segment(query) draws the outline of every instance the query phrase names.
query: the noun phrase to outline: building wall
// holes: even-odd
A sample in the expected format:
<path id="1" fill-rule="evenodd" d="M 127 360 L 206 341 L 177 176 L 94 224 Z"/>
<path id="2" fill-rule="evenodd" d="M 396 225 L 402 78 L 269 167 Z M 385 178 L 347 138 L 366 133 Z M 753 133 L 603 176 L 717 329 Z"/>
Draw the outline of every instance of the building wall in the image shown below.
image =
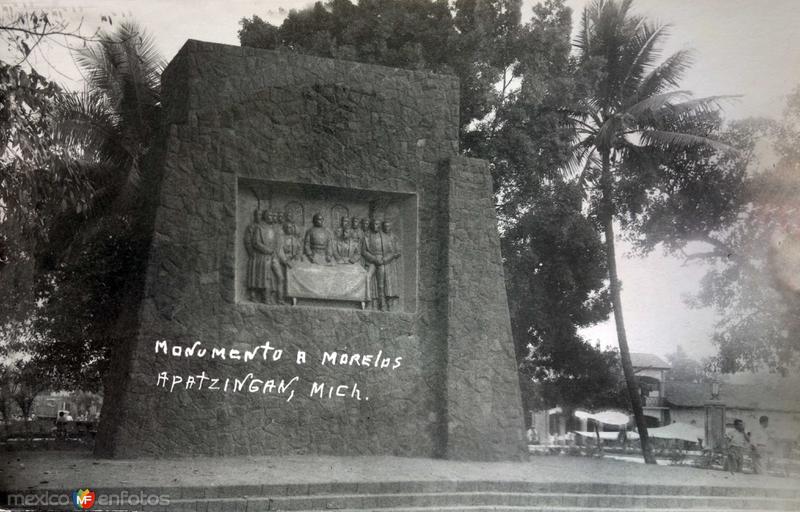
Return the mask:
<path id="1" fill-rule="evenodd" d="M 767 415 L 770 420 L 769 425 L 775 437 L 782 439 L 797 439 L 800 435 L 800 413 L 794 413 L 734 408 L 726 408 L 726 425 L 732 425 L 734 419 L 740 419 L 744 421 L 746 431 L 751 431 L 758 426 L 760 416 Z M 670 411 L 672 420 L 678 422 L 692 424 L 702 428 L 705 420 L 705 411 L 703 407 L 677 408 L 672 407 Z"/>

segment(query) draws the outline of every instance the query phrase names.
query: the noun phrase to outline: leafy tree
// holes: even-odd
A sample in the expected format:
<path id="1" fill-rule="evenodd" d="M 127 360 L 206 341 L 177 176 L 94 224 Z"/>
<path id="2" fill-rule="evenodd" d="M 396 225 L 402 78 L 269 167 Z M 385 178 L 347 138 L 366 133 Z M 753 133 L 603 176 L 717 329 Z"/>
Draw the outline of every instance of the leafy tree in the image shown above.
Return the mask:
<path id="1" fill-rule="evenodd" d="M 684 257 L 687 262 L 700 262 L 710 267 L 701 283 L 700 292 L 689 301 L 692 306 L 716 308 L 720 316 L 713 339 L 719 350 L 715 365 L 722 371 L 756 370 L 763 365 L 782 372 L 788 371 L 796 359 L 800 346 L 791 334 L 799 327 L 800 289 L 796 280 L 798 230 L 796 196 L 798 189 L 798 144 L 800 140 L 800 89 L 790 96 L 783 122 L 777 123 L 757 118 L 724 124 L 717 118 L 696 129 L 739 149 L 738 153 L 719 154 L 699 146 L 673 158 L 663 177 L 672 187 L 661 186 L 665 193 L 649 205 L 635 221 L 638 234 L 634 241 L 646 253 L 661 243 L 671 253 Z M 757 159 L 760 140 L 771 139 L 777 162 L 769 169 Z"/>
<path id="2" fill-rule="evenodd" d="M 10 414 L 12 403 L 20 410 L 23 419 L 30 419 L 34 401 L 37 395 L 47 388 L 50 383 L 42 374 L 35 360 L 36 356 L 35 351 L 30 347 L 41 339 L 41 334 L 37 331 L 31 318 L 27 318 L 23 320 L 12 319 L 0 324 L 0 406 L 7 434 L 9 430 Z M 27 421 L 25 423 L 28 435 L 30 425 Z"/>
<path id="3" fill-rule="evenodd" d="M 85 207 L 90 188 L 83 169 L 72 161 L 70 153 L 73 148 L 59 137 L 58 108 L 65 95 L 60 88 L 34 71 L 28 72 L 19 67 L 0 62 L 0 169 L 0 275 L 9 270 L 25 270 L 25 264 L 30 262 L 38 247 L 46 242 L 53 220 L 64 211 L 73 209 L 79 212 Z"/>
<path id="4" fill-rule="evenodd" d="M 0 269 L 0 284 L 18 299 L 4 303 L 3 318 L 35 318 L 35 329 L 41 334 L 31 348 L 37 352 L 33 362 L 55 387 L 97 389 L 107 361 L 107 353 L 115 342 L 114 322 L 135 289 L 147 245 L 145 232 L 139 229 L 141 168 L 160 118 L 160 74 L 164 64 L 151 41 L 136 24 L 123 22 L 111 33 L 98 34 L 97 42 L 78 51 L 76 60 L 88 76 L 89 88 L 83 93 L 65 93 L 36 74 L 23 72 L 20 68 L 4 66 L 0 75 L 0 89 L 4 108 L 0 110 L 0 122 L 8 127 L 0 173 L 0 223 L 5 229 L 0 244 L 4 269 Z"/>
<path id="5" fill-rule="evenodd" d="M 0 16 L 0 44 L 4 44 L 7 50 L 0 61 L 0 205 L 0 284 L 6 292 L 8 300 L 0 306 L 0 321 L 23 318 L 32 311 L 34 298 L 32 279 L 35 272 L 36 256 L 48 242 L 55 220 L 68 211 L 80 213 L 86 210 L 93 192 L 91 180 L 78 157 L 85 150 L 63 136 L 65 119 L 58 114 L 67 94 L 53 82 L 43 77 L 33 68 L 29 59 L 33 52 L 40 51 L 56 38 L 61 46 L 92 41 L 95 35 L 84 35 L 80 26 L 72 29 L 59 8 L 35 11 L 18 10 L 12 7 L 4 7 Z M 103 15 L 103 22 L 112 22 L 109 17 Z"/>
<path id="6" fill-rule="evenodd" d="M 582 217 L 579 191 L 564 184 L 558 171 L 567 161 L 575 132 L 567 117 L 579 94 L 574 77 L 575 67 L 570 58 L 571 10 L 560 0 L 548 0 L 534 7 L 531 19 L 523 24 L 519 0 L 459 0 L 455 2 L 420 0 L 397 2 L 386 0 L 334 0 L 299 11 L 292 11 L 281 26 L 272 26 L 256 16 L 242 20 L 239 35 L 241 45 L 298 52 L 457 75 L 461 82 L 460 140 L 463 153 L 490 161 L 503 229 L 502 238 L 515 341 L 524 394 L 529 391 L 532 377 L 547 383 L 546 400 L 567 400 L 589 406 L 601 392 L 595 388 L 611 381 L 612 359 L 584 342 L 577 334 L 577 326 L 588 325 L 608 316 L 608 295 L 605 291 L 603 249 L 594 226 Z M 589 393 L 582 399 L 577 398 L 581 391 Z"/>
<path id="7" fill-rule="evenodd" d="M 527 398 L 529 407 L 536 409 L 558 405 L 570 408 L 582 407 L 591 409 L 624 406 L 619 393 L 620 376 L 618 354 L 591 346 L 579 336 L 578 329 L 608 318 L 610 307 L 607 288 L 604 284 L 606 273 L 604 250 L 593 224 L 581 213 L 582 193 L 577 184 L 558 183 L 543 186 L 533 205 L 503 236 L 503 252 L 506 258 L 507 282 L 513 331 L 525 389 L 528 380 L 535 384 L 535 396 Z"/>
<path id="8" fill-rule="evenodd" d="M 610 290 L 622 365 L 645 461 L 655 463 L 651 450 L 636 379 L 631 362 L 624 321 L 615 251 L 615 219 L 637 214 L 656 191 L 652 188 L 666 155 L 700 144 L 722 149 L 727 147 L 709 138 L 679 129 L 682 123 L 715 110 L 719 98 L 689 99 L 688 92 L 676 90 L 682 74 L 690 64 L 689 53 L 680 51 L 657 63 L 661 46 L 667 35 L 668 26 L 657 25 L 631 13 L 632 0 L 596 0 L 584 9 L 576 42 L 583 101 L 571 115 L 578 132 L 570 166 L 590 192 L 592 212 L 604 234 Z"/>
<path id="9" fill-rule="evenodd" d="M 149 240 L 141 225 L 141 182 L 143 163 L 160 120 L 160 75 L 164 65 L 151 40 L 135 23 L 122 22 L 113 33 L 100 33 L 99 42 L 80 51 L 76 59 L 87 74 L 89 85 L 87 92 L 67 96 L 59 106 L 59 116 L 64 119 L 62 136 L 81 149 L 82 165 L 90 170 L 93 187 L 92 200 L 85 213 L 60 216 L 55 223 L 48 250 L 39 254 L 39 293 L 45 307 L 36 326 L 49 335 L 38 345 L 39 363 L 48 369 L 52 378 L 66 388 L 97 389 L 108 363 L 108 354 L 117 341 L 116 321 L 137 288 Z"/>
<path id="10" fill-rule="evenodd" d="M 64 17 L 64 10 L 57 8 L 35 11 L 17 10 L 12 7 L 4 6 L 0 18 L 0 37 L 5 45 L 12 65 L 17 66 L 26 62 L 34 51 L 41 48 L 42 43 L 58 38 L 61 45 L 79 44 L 84 45 L 95 40 L 99 29 L 93 34 L 86 35 L 79 26 L 73 29 Z M 112 24 L 112 18 L 108 15 L 103 15 L 100 21 Z"/>

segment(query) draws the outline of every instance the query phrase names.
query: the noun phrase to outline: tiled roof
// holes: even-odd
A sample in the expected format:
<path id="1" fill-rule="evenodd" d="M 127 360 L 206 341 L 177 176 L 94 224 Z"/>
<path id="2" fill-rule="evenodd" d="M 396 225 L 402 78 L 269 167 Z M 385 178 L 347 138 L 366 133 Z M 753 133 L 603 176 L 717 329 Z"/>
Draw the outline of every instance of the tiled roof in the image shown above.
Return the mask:
<path id="1" fill-rule="evenodd" d="M 648 353 L 640 353 L 632 352 L 631 355 L 632 364 L 634 368 L 642 368 L 665 369 L 671 368 L 670 364 L 666 362 L 657 355 Z"/>
<path id="2" fill-rule="evenodd" d="M 795 412 L 800 412 L 800 393 L 792 386 L 785 385 L 745 384 L 732 384 L 720 383 L 720 401 L 730 408 Z M 710 398 L 710 392 L 709 385 L 705 383 L 693 383 L 666 381 L 665 386 L 664 397 L 667 403 L 674 406 L 691 407 L 702 407 Z"/>

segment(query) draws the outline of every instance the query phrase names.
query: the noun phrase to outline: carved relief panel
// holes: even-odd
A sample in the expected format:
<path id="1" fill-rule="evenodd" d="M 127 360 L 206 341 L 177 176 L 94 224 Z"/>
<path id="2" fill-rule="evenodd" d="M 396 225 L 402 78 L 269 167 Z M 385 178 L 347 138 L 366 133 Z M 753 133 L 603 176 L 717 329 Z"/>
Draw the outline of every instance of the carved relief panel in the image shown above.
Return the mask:
<path id="1" fill-rule="evenodd" d="M 388 312 L 414 312 L 416 307 L 417 251 L 417 195 L 266 181 L 240 178 L 238 182 L 237 225 L 237 301 L 280 306 L 310 306 L 356 308 Z"/>

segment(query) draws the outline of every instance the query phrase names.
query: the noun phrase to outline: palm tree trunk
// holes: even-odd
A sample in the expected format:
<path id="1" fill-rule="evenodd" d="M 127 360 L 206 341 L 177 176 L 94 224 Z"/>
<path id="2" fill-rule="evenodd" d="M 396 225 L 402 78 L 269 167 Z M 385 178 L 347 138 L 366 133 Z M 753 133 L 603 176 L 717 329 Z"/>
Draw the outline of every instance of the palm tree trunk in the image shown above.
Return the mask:
<path id="1" fill-rule="evenodd" d="M 644 460 L 647 464 L 656 464 L 652 453 L 642 407 L 639 388 L 633 368 L 629 350 L 623 316 L 620 285 L 616 264 L 613 219 L 613 185 L 611 177 L 610 158 L 608 150 L 602 152 L 602 170 L 601 183 L 602 195 L 601 220 L 603 224 L 612 302 L 621 361 L 627 389 L 640 439 L 642 453 Z"/>

